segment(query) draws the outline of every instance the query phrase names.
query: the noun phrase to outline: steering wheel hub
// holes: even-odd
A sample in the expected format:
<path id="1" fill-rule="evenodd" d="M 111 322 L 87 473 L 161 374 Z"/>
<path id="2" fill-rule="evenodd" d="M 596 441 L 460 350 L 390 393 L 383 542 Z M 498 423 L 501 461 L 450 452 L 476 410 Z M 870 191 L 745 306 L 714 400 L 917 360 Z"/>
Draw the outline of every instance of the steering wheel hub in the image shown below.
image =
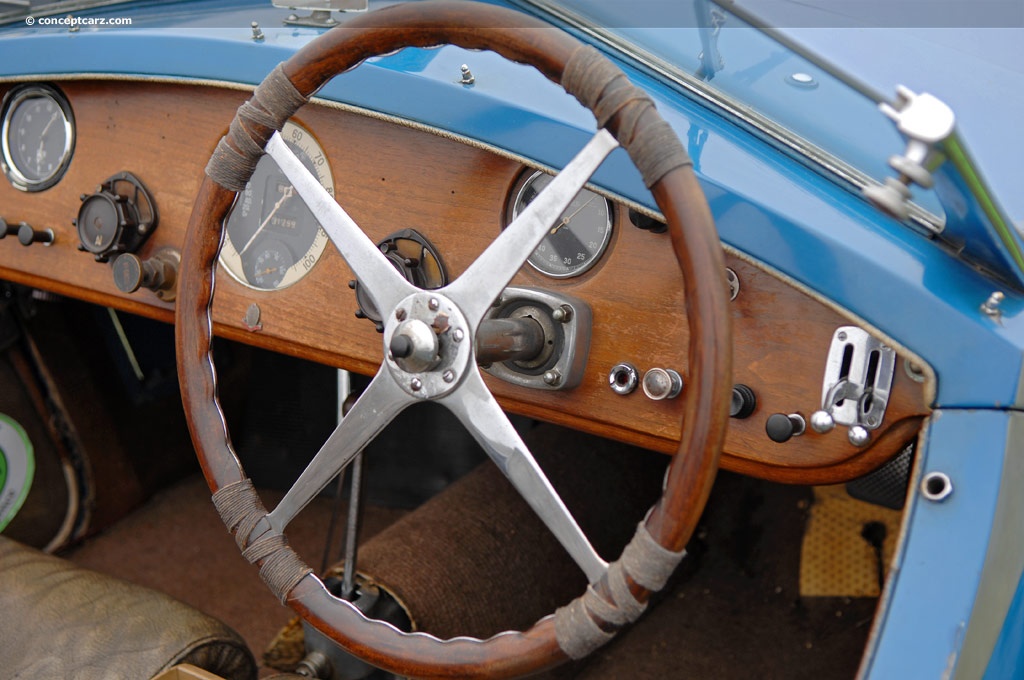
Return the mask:
<path id="1" fill-rule="evenodd" d="M 472 366 L 472 329 L 457 305 L 447 297 L 435 291 L 414 293 L 402 300 L 386 320 L 384 329 L 385 363 L 396 383 L 408 394 L 418 399 L 436 399 L 451 393 Z"/>

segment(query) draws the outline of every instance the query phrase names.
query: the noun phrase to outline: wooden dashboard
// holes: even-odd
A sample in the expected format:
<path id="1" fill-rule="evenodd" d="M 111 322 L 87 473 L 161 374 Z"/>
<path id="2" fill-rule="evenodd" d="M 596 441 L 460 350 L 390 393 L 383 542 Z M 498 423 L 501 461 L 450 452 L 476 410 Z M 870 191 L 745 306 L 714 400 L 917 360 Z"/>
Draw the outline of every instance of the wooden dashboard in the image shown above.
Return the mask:
<path id="1" fill-rule="evenodd" d="M 137 254 L 144 259 L 162 248 L 179 248 L 207 160 L 248 91 L 208 86 L 139 81 L 72 80 L 56 83 L 72 105 L 77 129 L 76 148 L 66 174 L 54 187 L 34 193 L 21 192 L 0 178 L 0 216 L 10 223 L 24 222 L 56 233 L 53 244 L 22 247 L 15 238 L 0 239 L 0 278 L 169 322 L 173 320 L 173 306 L 146 290 L 124 295 L 115 286 L 110 266 L 79 250 L 75 226 L 81 195 L 93 192 L 105 178 L 130 170 L 148 186 L 160 211 L 159 226 Z M 820 407 L 823 374 L 833 332 L 852 320 L 747 259 L 727 251 L 725 259 L 740 281 L 740 292 L 731 304 L 734 326 L 734 381 L 752 388 L 758 403 L 749 418 L 731 420 L 721 465 L 745 473 L 788 482 L 835 483 L 864 474 L 892 457 L 915 435 L 928 411 L 929 383 L 913 380 L 898 356 L 888 409 L 869 446 L 854 447 L 840 428 L 823 435 L 810 430 L 781 444 L 769 439 L 764 428 L 769 415 L 799 413 L 807 418 Z M 599 263 L 580 277 L 555 280 L 525 266 L 513 284 L 566 293 L 588 302 L 594 316 L 590 352 L 582 384 L 571 390 L 556 392 L 528 389 L 488 377 L 489 386 L 508 410 L 664 452 L 675 451 L 681 430 L 681 400 L 652 401 L 639 390 L 623 397 L 609 388 L 609 371 L 619 362 L 631 362 L 641 373 L 653 367 L 673 368 L 686 378 L 687 323 L 683 309 L 681 277 L 666 236 L 632 226 L 626 205 L 615 204 L 612 243 Z M 510 191 L 525 168 L 521 162 L 416 128 L 322 104 L 303 107 L 294 119 L 314 134 L 330 161 L 337 200 L 376 242 L 401 229 L 416 229 L 435 245 L 453 279 L 464 270 L 501 230 Z M 383 345 L 371 322 L 355 319 L 356 296 L 347 284 L 354 277 L 330 245 L 309 275 L 290 287 L 271 292 L 252 290 L 226 275 L 219 275 L 214 309 L 215 331 L 221 336 L 371 375 L 380 364 Z M 244 320 L 252 304 L 259 307 L 261 330 L 250 330 Z M 0 83 L 0 97 L 13 86 Z"/>

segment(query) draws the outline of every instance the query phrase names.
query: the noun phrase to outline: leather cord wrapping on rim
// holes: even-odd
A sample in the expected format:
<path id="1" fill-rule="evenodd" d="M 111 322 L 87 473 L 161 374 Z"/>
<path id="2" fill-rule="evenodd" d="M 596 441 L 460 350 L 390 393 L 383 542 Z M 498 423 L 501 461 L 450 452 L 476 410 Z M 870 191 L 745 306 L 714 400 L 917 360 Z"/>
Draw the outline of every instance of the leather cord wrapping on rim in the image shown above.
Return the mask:
<path id="1" fill-rule="evenodd" d="M 298 92 L 279 64 L 256 89 L 251 99 L 242 105 L 230 125 L 228 135 L 221 139 L 206 168 L 206 174 L 223 187 L 232 191 L 242 191 L 250 179 L 273 131 L 280 131 L 284 124 L 308 99 Z"/>
<path id="2" fill-rule="evenodd" d="M 594 113 L 599 128 L 603 128 L 617 117 L 616 138 L 627 151 L 641 174 L 648 189 L 658 183 L 668 172 L 679 167 L 693 165 L 691 160 L 671 127 L 659 117 L 654 123 L 644 119 L 646 114 L 654 111 L 654 103 L 646 92 L 631 83 L 622 71 L 591 46 L 582 46 L 573 52 L 565 67 L 561 83 L 563 88 Z"/>
<path id="3" fill-rule="evenodd" d="M 653 592 L 661 589 L 685 555 L 685 551 L 675 552 L 668 551 L 656 542 L 641 522 L 634 537 L 623 551 L 619 560 L 610 564 L 604 582 L 611 597 L 611 603 L 590 585 L 584 594 L 555 612 L 555 630 L 559 646 L 571 659 L 581 659 L 612 639 L 619 628 L 636 620 L 646 611 L 647 601 L 639 602 L 630 589 L 630 580 Z M 598 625 L 598 620 L 615 627 L 610 630 Z"/>
<path id="4" fill-rule="evenodd" d="M 251 480 L 247 478 L 221 488 L 212 495 L 213 502 L 225 525 L 233 533 L 244 558 L 252 564 L 258 564 L 260 577 L 282 603 L 286 604 L 288 595 L 298 582 L 312 571 L 290 547 L 284 535 L 268 528 L 253 539 L 253 534 L 268 514 L 254 488 Z"/>

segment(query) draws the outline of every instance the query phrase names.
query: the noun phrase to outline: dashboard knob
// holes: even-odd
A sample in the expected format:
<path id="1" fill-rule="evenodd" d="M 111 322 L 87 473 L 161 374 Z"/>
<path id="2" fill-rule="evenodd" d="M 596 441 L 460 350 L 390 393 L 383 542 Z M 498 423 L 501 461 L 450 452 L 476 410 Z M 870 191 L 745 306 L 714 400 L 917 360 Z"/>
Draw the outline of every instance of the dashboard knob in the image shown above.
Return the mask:
<path id="1" fill-rule="evenodd" d="M 4 239 L 8 236 L 13 236 L 17 235 L 20 226 L 8 224 L 3 218 L 0 218 L 0 239 Z"/>
<path id="2" fill-rule="evenodd" d="M 860 447 L 865 446 L 870 440 L 870 433 L 867 429 L 860 425 L 853 425 L 848 432 L 848 440 L 853 446 Z"/>
<path id="3" fill-rule="evenodd" d="M 672 399 L 679 395 L 683 386 L 683 382 L 679 373 L 673 369 L 653 368 L 645 373 L 642 382 L 643 391 L 652 400 Z"/>
<path id="4" fill-rule="evenodd" d="M 738 419 L 744 419 L 750 416 L 756 408 L 756 395 L 750 387 L 742 384 L 738 384 L 733 387 L 730 408 L 730 417 Z"/>
<path id="5" fill-rule="evenodd" d="M 41 243 L 45 245 L 51 245 L 55 239 L 55 235 L 52 229 L 47 229 L 37 230 L 27 223 L 20 222 L 17 232 L 19 242 L 25 246 L 29 246 L 35 243 Z"/>
<path id="6" fill-rule="evenodd" d="M 160 299 L 167 301 L 174 300 L 178 265 L 181 257 L 173 248 L 158 252 L 151 259 L 143 260 L 137 256 L 129 253 L 120 255 L 113 263 L 112 270 L 114 281 L 118 289 L 125 293 L 133 293 L 141 288 L 146 288 L 155 292 Z"/>
<path id="7" fill-rule="evenodd" d="M 810 424 L 811 428 L 816 432 L 821 434 L 825 434 L 831 431 L 835 426 L 835 422 L 833 417 L 828 411 L 820 410 L 815 412 L 811 415 Z"/>
<path id="8" fill-rule="evenodd" d="M 804 418 L 799 413 L 789 414 L 776 413 L 772 415 L 767 419 L 766 426 L 766 433 L 771 440 L 780 443 L 785 443 L 794 436 L 798 436 L 804 433 L 806 426 Z"/>

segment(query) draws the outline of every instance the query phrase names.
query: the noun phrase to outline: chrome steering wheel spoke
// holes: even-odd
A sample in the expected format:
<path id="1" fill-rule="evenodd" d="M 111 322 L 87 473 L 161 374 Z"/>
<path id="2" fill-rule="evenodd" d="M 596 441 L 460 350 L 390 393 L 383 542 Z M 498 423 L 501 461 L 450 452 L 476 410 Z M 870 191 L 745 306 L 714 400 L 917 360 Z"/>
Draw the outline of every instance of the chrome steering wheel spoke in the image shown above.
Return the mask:
<path id="1" fill-rule="evenodd" d="M 414 401 L 396 383 L 390 372 L 383 365 L 370 384 L 348 412 L 277 506 L 268 516 L 271 527 L 278 531 L 283 531 L 290 521 L 376 437 L 398 414 Z"/>
<path id="2" fill-rule="evenodd" d="M 572 201 L 603 161 L 619 144 L 607 130 L 601 128 L 580 152 L 493 242 L 462 275 L 443 290 L 459 305 L 471 325 L 475 328 L 483 318 L 489 308 L 563 214 Z"/>
<path id="3" fill-rule="evenodd" d="M 455 414 L 479 444 L 532 508 L 584 573 L 590 583 L 594 583 L 606 573 L 608 565 L 596 551 L 486 386 L 478 369 L 474 367 L 461 383 L 459 389 L 438 400 Z"/>
<path id="4" fill-rule="evenodd" d="M 266 145 L 266 152 L 273 158 L 322 227 L 373 301 L 378 310 L 392 310 L 399 302 L 417 289 L 400 275 L 370 239 L 287 146 L 279 132 L 275 132 Z"/>

